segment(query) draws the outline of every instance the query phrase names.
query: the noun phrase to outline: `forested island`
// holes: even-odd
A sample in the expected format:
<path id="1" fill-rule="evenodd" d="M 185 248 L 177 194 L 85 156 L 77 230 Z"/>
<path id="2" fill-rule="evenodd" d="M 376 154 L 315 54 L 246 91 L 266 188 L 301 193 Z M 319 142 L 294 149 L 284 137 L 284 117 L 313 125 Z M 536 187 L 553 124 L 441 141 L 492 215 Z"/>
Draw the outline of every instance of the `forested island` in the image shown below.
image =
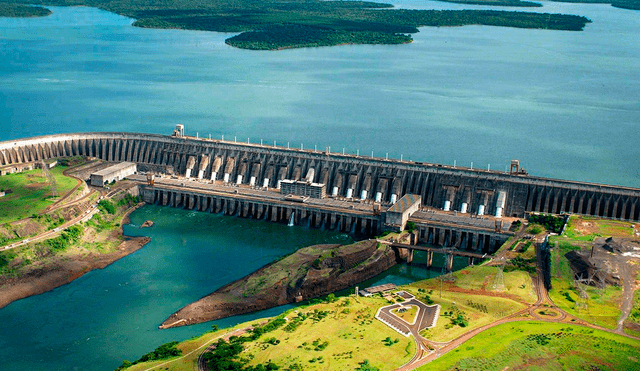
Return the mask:
<path id="1" fill-rule="evenodd" d="M 517 0 L 439 0 L 437 1 L 452 3 L 472 5 L 496 6 L 511 7 L 542 7 L 542 4 L 537 2 Z"/>
<path id="2" fill-rule="evenodd" d="M 24 3 L 36 5 L 76 6 L 81 5 L 92 6 L 136 19 L 134 25 L 139 27 L 181 29 L 241 33 L 226 40 L 229 45 L 245 49 L 266 50 L 347 44 L 398 44 L 412 42 L 411 33 L 417 33 L 420 26 L 450 26 L 481 25 L 574 31 L 581 31 L 590 20 L 585 17 L 574 15 L 478 10 L 416 10 L 394 9 L 388 4 L 360 1 L 283 1 L 265 2 L 253 0 L 208 1 L 196 0 L 186 2 L 169 0 L 161 4 L 138 0 L 121 1 L 75 0 L 0 0 L 5 3 Z M 515 2 L 519 0 L 494 0 Z"/>
<path id="3" fill-rule="evenodd" d="M 21 5 L 22 4 L 4 3 L 0 3 L 0 17 L 13 17 L 17 18 L 36 17 L 49 16 L 52 12 L 47 9 L 42 7 Z"/>

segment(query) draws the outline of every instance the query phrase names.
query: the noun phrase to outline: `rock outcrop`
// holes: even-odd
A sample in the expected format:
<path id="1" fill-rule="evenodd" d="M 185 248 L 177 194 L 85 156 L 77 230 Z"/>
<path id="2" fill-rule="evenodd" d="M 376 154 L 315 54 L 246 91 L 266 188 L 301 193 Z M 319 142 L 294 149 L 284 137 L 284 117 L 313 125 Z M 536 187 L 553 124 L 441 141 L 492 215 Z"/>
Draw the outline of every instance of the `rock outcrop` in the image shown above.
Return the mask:
<path id="1" fill-rule="evenodd" d="M 367 240 L 344 246 L 336 245 L 317 245 L 301 249 L 282 259 L 261 268 L 248 276 L 224 286 L 213 293 L 184 307 L 164 321 L 160 328 L 166 328 L 189 325 L 270 308 L 277 306 L 314 298 L 347 288 L 375 276 L 396 264 L 396 253 L 389 246 L 379 244 L 374 240 Z"/>

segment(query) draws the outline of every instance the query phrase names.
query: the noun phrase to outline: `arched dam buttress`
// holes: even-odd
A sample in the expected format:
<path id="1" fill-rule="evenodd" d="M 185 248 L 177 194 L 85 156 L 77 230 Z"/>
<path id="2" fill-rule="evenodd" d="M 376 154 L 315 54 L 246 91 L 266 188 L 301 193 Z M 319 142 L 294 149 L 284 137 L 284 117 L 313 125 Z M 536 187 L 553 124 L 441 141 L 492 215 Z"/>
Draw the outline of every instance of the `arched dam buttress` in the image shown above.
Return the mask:
<path id="1" fill-rule="evenodd" d="M 438 244 L 462 245 L 471 250 L 490 251 L 508 236 L 504 227 L 496 227 L 496 221 L 502 218 L 521 217 L 530 212 L 579 214 L 633 221 L 640 221 L 640 189 L 627 187 L 537 177 L 521 172 L 504 172 L 354 155 L 189 137 L 134 133 L 99 132 L 95 133 L 59 134 L 0 142 L 0 173 L 15 172 L 30 163 L 57 157 L 86 156 L 112 162 L 134 162 L 139 173 L 163 174 L 187 180 L 176 184 L 162 178 L 150 187 L 139 174 L 141 193 L 148 202 L 276 221 L 288 221 L 292 213 L 297 224 L 376 234 L 382 230 L 380 212 L 373 209 L 376 204 L 387 207 L 408 194 L 421 196 L 421 209 L 410 218 L 416 225 L 420 241 Z M 300 180 L 325 185 L 329 197 L 322 201 L 299 203 L 274 198 L 283 180 Z"/>

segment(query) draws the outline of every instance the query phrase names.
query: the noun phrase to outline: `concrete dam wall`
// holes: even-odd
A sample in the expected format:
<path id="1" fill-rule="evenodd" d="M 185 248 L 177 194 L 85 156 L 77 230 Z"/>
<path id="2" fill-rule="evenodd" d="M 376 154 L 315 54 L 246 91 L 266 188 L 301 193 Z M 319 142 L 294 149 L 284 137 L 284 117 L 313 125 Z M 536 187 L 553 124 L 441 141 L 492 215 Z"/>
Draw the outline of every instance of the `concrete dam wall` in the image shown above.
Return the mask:
<path id="1" fill-rule="evenodd" d="M 466 213 L 523 217 L 526 212 L 560 213 L 565 212 L 636 221 L 640 220 L 640 189 L 544 178 L 518 173 L 509 173 L 416 162 L 374 158 L 321 151 L 292 149 L 271 146 L 203 139 L 134 133 L 78 133 L 46 136 L 0 142 L 0 165 L 5 167 L 57 157 L 88 156 L 108 161 L 127 161 L 137 163 L 139 171 L 165 173 L 208 180 L 221 180 L 233 184 L 278 188 L 281 180 L 303 180 L 326 185 L 327 195 L 389 203 L 393 203 L 406 194 L 421 195 L 423 206 Z"/>

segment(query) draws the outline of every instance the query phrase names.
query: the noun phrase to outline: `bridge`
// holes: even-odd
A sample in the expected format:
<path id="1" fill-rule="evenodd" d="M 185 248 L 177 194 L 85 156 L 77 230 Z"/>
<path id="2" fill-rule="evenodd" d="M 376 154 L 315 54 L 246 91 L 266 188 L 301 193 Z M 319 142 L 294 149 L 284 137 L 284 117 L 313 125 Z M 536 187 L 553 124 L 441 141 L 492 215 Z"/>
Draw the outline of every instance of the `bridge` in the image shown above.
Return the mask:
<path id="1" fill-rule="evenodd" d="M 451 272 L 453 265 L 453 256 L 468 257 L 468 264 L 471 265 L 476 261 L 480 261 L 490 256 L 486 253 L 482 254 L 469 251 L 460 250 L 453 248 L 430 246 L 413 245 L 387 241 L 378 239 L 378 243 L 386 244 L 397 250 L 401 258 L 406 259 L 407 263 L 411 263 L 413 260 L 413 253 L 415 250 L 420 251 L 427 251 L 427 268 L 431 268 L 433 261 L 433 254 L 436 253 L 442 254 L 446 256 L 446 260 L 445 265 L 447 270 Z"/>

